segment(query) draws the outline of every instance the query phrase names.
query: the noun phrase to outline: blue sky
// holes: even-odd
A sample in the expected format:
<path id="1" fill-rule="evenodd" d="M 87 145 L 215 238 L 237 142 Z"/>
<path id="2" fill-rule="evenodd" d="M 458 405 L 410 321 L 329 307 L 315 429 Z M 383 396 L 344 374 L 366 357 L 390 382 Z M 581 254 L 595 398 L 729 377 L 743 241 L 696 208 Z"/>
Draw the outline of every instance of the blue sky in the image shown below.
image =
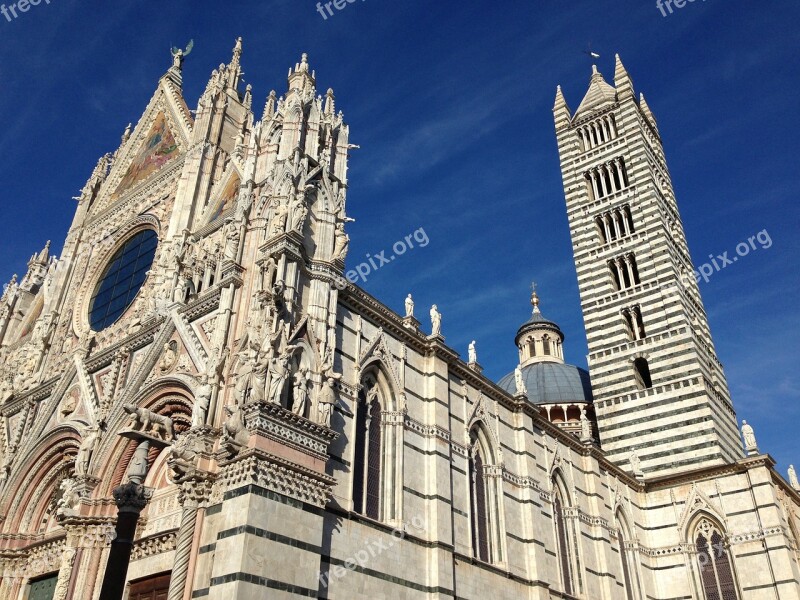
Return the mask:
<path id="1" fill-rule="evenodd" d="M 7 281 L 48 238 L 58 253 L 75 209 L 74 200 L 101 154 L 114 150 L 127 123 L 137 121 L 170 61 L 169 47 L 195 39 L 195 49 L 184 65 L 185 96 L 193 109 L 213 67 L 228 60 L 236 36 L 244 37 L 244 78 L 253 85 L 257 116 L 270 89 L 285 93 L 287 69 L 307 51 L 321 93 L 331 86 L 351 128 L 351 140 L 363 147 L 351 157 L 348 208 L 352 217 L 349 268 L 422 227 L 431 242 L 372 274 L 363 287 L 399 312 L 408 291 L 413 293 L 427 329 L 427 307 L 438 303 L 447 342 L 463 354 L 473 338 L 486 374 L 495 381 L 515 366 L 514 333 L 529 314 L 530 281 L 538 281 L 544 313 L 565 330 L 567 361 L 584 366 L 586 351 L 551 112 L 556 84 L 561 84 L 573 111 L 584 94 L 592 68 L 586 47 L 601 54 L 597 67 L 611 81 L 617 51 L 658 119 L 692 255 L 697 265 L 766 229 L 773 242 L 714 275 L 700 287 L 739 416 L 754 424 L 761 448 L 775 456 L 781 469 L 800 460 L 793 442 L 800 411 L 798 276 L 800 179 L 796 162 L 799 129 L 797 32 L 800 10 L 797 2 L 696 1 L 663 18 L 653 1 L 578 2 L 518 1 L 504 3 L 359 0 L 324 20 L 311 0 L 214 3 L 214 8 L 191 2 L 52 0 L 0 23 L 0 160 L 4 215 L 0 230 L 0 280 Z"/>

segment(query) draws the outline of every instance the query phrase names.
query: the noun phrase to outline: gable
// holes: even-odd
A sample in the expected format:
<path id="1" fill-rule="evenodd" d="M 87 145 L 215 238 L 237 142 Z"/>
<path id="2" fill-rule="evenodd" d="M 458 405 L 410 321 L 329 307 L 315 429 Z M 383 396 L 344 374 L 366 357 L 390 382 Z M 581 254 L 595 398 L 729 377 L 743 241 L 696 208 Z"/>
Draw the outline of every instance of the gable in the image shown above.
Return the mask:
<path id="1" fill-rule="evenodd" d="M 170 130 L 164 112 L 159 112 L 142 144 L 129 165 L 112 196 L 112 200 L 117 198 L 125 191 L 137 183 L 146 179 L 152 174 L 160 169 L 178 155 L 178 147 L 175 138 Z"/>

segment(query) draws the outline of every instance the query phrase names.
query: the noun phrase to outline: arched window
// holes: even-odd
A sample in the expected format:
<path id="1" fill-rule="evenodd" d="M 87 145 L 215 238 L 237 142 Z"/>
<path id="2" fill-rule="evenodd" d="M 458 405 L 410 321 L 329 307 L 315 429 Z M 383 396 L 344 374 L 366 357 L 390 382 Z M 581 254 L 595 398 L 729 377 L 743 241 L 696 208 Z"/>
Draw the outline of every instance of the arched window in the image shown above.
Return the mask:
<path id="1" fill-rule="evenodd" d="M 723 530 L 720 526 L 708 518 L 702 516 L 694 530 L 694 540 L 697 550 L 697 567 L 700 591 L 704 600 L 739 600 L 740 597 L 736 585 L 731 562 Z"/>
<path id="2" fill-rule="evenodd" d="M 634 366 L 635 374 L 637 383 L 641 389 L 648 389 L 652 387 L 652 381 L 648 363 L 646 359 L 640 357 L 634 360 Z"/>
<path id="3" fill-rule="evenodd" d="M 352 468 L 353 476 L 352 485 L 353 511 L 387 523 L 396 523 L 402 516 L 402 494 L 403 414 L 398 408 L 393 386 L 389 377 L 379 362 L 365 369 L 357 402 L 354 411 L 355 431 L 352 439 L 354 444 Z"/>
<path id="4" fill-rule="evenodd" d="M 484 478 L 484 462 L 480 449 L 476 448 L 470 457 L 469 471 L 470 475 L 470 499 L 472 519 L 472 536 L 474 556 L 485 562 L 489 562 L 488 525 L 488 517 L 486 497 L 486 488 Z"/>
<path id="5" fill-rule="evenodd" d="M 543 348 L 543 355 L 550 355 L 551 353 L 551 348 L 550 341 L 549 337 L 545 335 L 542 340 Z"/>
<path id="6" fill-rule="evenodd" d="M 626 543 L 630 538 L 630 530 L 624 517 L 621 511 L 617 511 L 618 533 L 618 547 L 621 563 L 623 578 L 623 582 L 626 594 L 625 598 L 628 600 L 636 600 L 640 599 L 639 592 L 638 572 L 635 568 L 635 563 L 632 559 L 632 551 L 626 547 Z"/>
<path id="7" fill-rule="evenodd" d="M 564 591 L 568 594 L 576 594 L 581 592 L 576 587 L 580 588 L 579 566 L 577 560 L 577 544 L 575 540 L 575 533 L 572 529 L 565 513 L 568 506 L 566 486 L 557 474 L 553 479 L 553 515 L 557 547 L 558 562 Z"/>
<path id="8" fill-rule="evenodd" d="M 373 388 L 362 390 L 361 397 L 356 409 L 356 427 L 353 490 L 354 511 L 375 519 L 380 519 L 381 461 L 381 405 L 378 395 L 377 384 L 373 384 Z"/>
<path id="9" fill-rule="evenodd" d="M 473 555 L 484 562 L 499 563 L 503 562 L 502 539 L 504 530 L 501 523 L 500 504 L 502 489 L 498 479 L 491 474 L 496 463 L 486 432 L 479 423 L 470 430 L 470 441 L 468 473 L 470 508 L 470 521 Z"/>

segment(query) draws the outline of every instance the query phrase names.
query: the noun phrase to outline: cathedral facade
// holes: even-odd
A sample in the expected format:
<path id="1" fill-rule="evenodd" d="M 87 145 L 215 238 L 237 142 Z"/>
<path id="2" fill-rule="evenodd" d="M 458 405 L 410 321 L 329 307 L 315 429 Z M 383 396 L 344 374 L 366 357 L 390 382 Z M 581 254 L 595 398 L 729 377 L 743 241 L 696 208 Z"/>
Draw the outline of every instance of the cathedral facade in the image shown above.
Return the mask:
<path id="1" fill-rule="evenodd" d="M 331 88 L 322 96 L 305 54 L 290 71 L 284 96 L 271 92 L 257 120 L 250 86 L 241 89 L 241 39 L 230 61 L 215 69 L 193 112 L 182 95 L 183 53 L 177 49 L 140 121 L 125 131 L 119 148 L 101 158 L 77 200 L 77 209 L 59 258 L 46 246 L 30 258 L 27 274 L 5 286 L 0 311 L 0 600 L 298 598 L 713 600 L 800 599 L 800 493 L 794 470 L 784 481 L 746 423 L 740 430 L 695 280 L 655 118 L 617 56 L 613 87 L 595 69 L 585 98 L 573 113 L 559 89 L 553 111 L 589 351 L 589 371 L 564 363 L 563 334 L 534 291 L 531 316 L 516 332 L 519 363 L 497 383 L 483 376 L 473 351 L 466 362 L 444 342 L 438 310 L 430 309 L 431 328 L 420 326 L 411 296 L 400 316 L 345 278 L 349 131 Z"/>

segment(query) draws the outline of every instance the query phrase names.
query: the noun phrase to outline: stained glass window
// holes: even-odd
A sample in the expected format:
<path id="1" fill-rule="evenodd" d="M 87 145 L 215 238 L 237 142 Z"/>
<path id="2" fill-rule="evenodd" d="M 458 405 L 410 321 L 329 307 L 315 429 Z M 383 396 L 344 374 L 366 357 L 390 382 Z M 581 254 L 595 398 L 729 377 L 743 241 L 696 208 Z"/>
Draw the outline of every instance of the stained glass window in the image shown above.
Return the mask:
<path id="1" fill-rule="evenodd" d="M 738 594 L 733 575 L 729 554 L 723 537 L 715 525 L 704 519 L 699 526 L 696 541 L 701 584 L 704 592 L 705 600 L 738 600 Z"/>
<path id="2" fill-rule="evenodd" d="M 380 518 L 381 462 L 382 455 L 381 424 L 381 405 L 375 393 L 368 394 L 362 391 L 360 401 L 356 411 L 356 425 L 353 491 L 354 511 L 365 515 L 376 520 Z"/>
<path id="3" fill-rule="evenodd" d="M 90 324 L 93 330 L 100 331 L 117 321 L 131 304 L 145 280 L 147 271 L 151 268 L 158 240 L 154 230 L 145 230 L 133 236 L 118 250 L 109 263 L 91 300 L 89 314 Z"/>

